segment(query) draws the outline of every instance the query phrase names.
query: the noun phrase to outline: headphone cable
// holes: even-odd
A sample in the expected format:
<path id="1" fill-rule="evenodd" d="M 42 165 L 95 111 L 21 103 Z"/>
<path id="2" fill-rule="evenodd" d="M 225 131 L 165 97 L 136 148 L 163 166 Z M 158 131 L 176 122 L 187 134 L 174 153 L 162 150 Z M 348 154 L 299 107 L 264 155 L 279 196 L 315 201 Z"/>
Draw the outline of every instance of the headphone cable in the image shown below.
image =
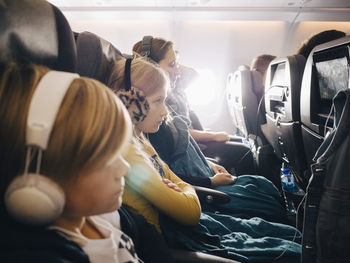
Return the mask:
<path id="1" fill-rule="evenodd" d="M 275 261 L 281 258 L 288 250 L 291 246 L 293 242 L 294 243 L 299 230 L 298 229 L 298 222 L 299 210 L 302 204 L 305 200 L 307 196 L 307 192 L 303 197 L 298 206 L 296 211 L 296 215 L 295 232 L 293 238 L 290 242 L 289 244 L 281 254 L 273 259 Z"/>

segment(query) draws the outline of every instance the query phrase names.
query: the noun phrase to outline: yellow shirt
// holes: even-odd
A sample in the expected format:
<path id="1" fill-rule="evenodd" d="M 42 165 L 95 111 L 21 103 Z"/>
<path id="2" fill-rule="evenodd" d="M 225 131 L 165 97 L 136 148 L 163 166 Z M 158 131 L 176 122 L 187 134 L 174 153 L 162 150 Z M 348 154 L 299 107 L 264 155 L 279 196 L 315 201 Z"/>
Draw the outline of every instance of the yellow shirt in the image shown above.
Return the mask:
<path id="1" fill-rule="evenodd" d="M 125 178 L 125 188 L 123 196 L 123 203 L 139 214 L 143 215 L 149 223 L 153 224 L 160 233 L 158 210 L 159 210 L 178 222 L 185 225 L 196 225 L 199 220 L 201 212 L 200 203 L 193 187 L 183 181 L 175 175 L 165 163 L 161 160 L 156 152 L 149 142 L 145 142 L 139 146 L 135 144 L 131 144 L 125 157 L 130 164 L 131 168 L 128 174 Z M 169 179 L 183 191 L 179 192 L 168 187 L 162 180 L 161 173 L 164 178 Z"/>

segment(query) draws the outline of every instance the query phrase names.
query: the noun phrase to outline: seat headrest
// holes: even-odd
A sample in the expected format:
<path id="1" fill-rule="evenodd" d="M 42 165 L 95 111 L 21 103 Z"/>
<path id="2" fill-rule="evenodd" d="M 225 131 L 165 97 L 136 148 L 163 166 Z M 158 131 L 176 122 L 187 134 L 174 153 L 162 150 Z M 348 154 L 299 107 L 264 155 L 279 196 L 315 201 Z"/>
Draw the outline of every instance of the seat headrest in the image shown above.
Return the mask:
<path id="1" fill-rule="evenodd" d="M 56 70 L 75 72 L 76 60 L 76 47 L 71 29 L 66 19 L 59 9 L 51 4 L 43 0 L 0 0 L 0 63 L 5 64 L 12 62 L 23 64 L 32 63 L 45 65 Z"/>
<path id="2" fill-rule="evenodd" d="M 115 62 L 123 57 L 122 53 L 109 42 L 98 36 L 92 33 L 88 32 L 84 32 L 80 33 L 75 33 L 77 49 L 77 54 L 78 58 L 77 63 L 77 72 L 82 76 L 93 78 L 107 85 L 108 80 L 109 78 L 110 72 Z"/>
<path id="3" fill-rule="evenodd" d="M 260 101 L 261 98 L 264 94 L 264 87 L 265 83 L 263 83 L 263 79 L 262 75 L 259 71 L 253 70 L 251 71 L 252 85 L 252 90 L 256 96 L 258 101 Z"/>

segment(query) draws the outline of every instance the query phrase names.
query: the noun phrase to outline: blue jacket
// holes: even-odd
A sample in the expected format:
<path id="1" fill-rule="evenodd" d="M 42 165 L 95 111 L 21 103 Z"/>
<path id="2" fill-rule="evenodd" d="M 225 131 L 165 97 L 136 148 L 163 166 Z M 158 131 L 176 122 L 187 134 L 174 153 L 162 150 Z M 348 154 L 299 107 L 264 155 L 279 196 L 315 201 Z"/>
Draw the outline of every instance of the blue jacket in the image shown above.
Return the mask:
<path id="1" fill-rule="evenodd" d="M 149 134 L 148 136 L 151 143 L 161 158 L 161 159 L 165 161 L 173 172 L 182 179 L 191 184 L 206 187 L 211 187 L 211 182 L 209 178 L 215 174 L 212 171 L 198 145 L 189 133 L 189 122 L 185 117 L 175 116 L 172 121 L 171 121 L 166 124 L 162 124 L 158 132 L 154 134 Z"/>

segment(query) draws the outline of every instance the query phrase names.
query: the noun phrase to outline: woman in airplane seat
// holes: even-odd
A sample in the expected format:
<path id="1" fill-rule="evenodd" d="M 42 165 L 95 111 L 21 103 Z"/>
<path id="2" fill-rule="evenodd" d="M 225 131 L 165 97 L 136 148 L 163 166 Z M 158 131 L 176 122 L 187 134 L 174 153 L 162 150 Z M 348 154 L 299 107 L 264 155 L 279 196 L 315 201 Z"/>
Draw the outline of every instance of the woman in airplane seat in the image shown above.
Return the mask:
<path id="1" fill-rule="evenodd" d="M 178 65 L 178 75 L 176 79 L 176 84 L 174 88 L 169 93 L 166 102 L 168 106 L 172 112 L 185 117 L 190 120 L 190 128 L 197 130 L 204 130 L 197 115 L 190 109 L 186 94 L 185 95 L 185 90 L 199 77 L 199 73 L 194 69 L 183 65 Z"/>
<path id="2" fill-rule="evenodd" d="M 206 211 L 201 213 L 200 203 L 193 188 L 177 177 L 160 157 L 147 139 L 144 133 L 156 132 L 167 116 L 165 101 L 169 84 L 166 76 L 160 68 L 140 58 L 134 59 L 123 59 L 116 62 L 112 70 L 108 86 L 116 92 L 128 109 L 129 113 L 134 124 L 134 138 L 133 147 L 129 147 L 126 157 L 131 166 L 126 182 L 123 198 L 123 203 L 135 212 L 140 213 L 162 233 L 171 247 L 184 247 L 190 250 L 212 254 L 246 262 L 268 262 L 282 255 L 286 257 L 296 259 L 300 256 L 301 248 L 299 243 L 301 235 L 298 230 L 290 226 L 269 222 L 257 217 L 247 219 L 243 219 L 215 211 L 210 212 Z"/>
<path id="3" fill-rule="evenodd" d="M 181 85 L 181 79 L 177 83 L 177 78 L 182 78 L 180 74 L 186 68 L 178 66 L 176 52 L 173 46 L 173 42 L 160 38 L 145 37 L 151 42 L 145 44 L 144 40 L 136 43 L 133 47 L 133 51 L 143 56 L 146 54 L 148 58 L 156 63 L 169 75 L 170 83 L 172 88 L 169 92 L 169 95 L 167 100 L 167 104 L 172 110 L 171 114 L 179 115 L 183 114 L 185 110 L 187 112 L 196 118 L 196 115 L 188 108 L 184 110 L 184 106 L 188 107 L 188 105 L 184 104 L 182 100 L 184 96 L 183 89 L 182 87 L 176 87 Z M 218 132 L 205 130 L 198 124 L 195 128 L 191 126 L 190 133 L 193 138 L 199 143 L 210 142 L 210 141 L 223 142 L 231 140 L 226 132 Z M 147 53 L 144 52 L 147 44 L 149 48 Z M 195 122 L 200 124 L 198 119 Z M 179 96 L 180 92 L 182 96 Z"/>
<path id="4" fill-rule="evenodd" d="M 254 91 L 259 101 L 264 94 L 264 89 L 267 71 L 269 65 L 271 61 L 278 57 L 268 54 L 263 54 L 256 57 L 252 60 L 250 68 L 252 69 L 250 70 L 255 70 L 261 73 L 262 79 L 262 86 L 260 86 L 261 90 L 255 90 L 254 88 Z"/>
<path id="5" fill-rule="evenodd" d="M 159 129 L 156 133 L 149 133 L 148 137 L 151 143 L 163 161 L 165 161 L 172 171 L 184 181 L 193 185 L 215 188 L 217 190 L 222 191 L 230 195 L 231 199 L 229 203 L 222 205 L 210 205 L 204 204 L 202 210 L 213 211 L 218 210 L 225 213 L 243 218 L 250 218 L 256 216 L 276 222 L 285 222 L 286 218 L 286 211 L 283 204 L 283 201 L 277 188 L 267 179 L 261 176 L 252 176 L 246 175 L 235 178 L 222 166 L 206 160 L 202 152 L 196 142 L 190 134 L 190 121 L 184 116 L 170 116 L 168 122 L 163 122 Z M 152 48 L 149 57 L 158 61 L 161 68 L 168 72 L 171 83 L 175 82 L 176 76 L 176 71 L 174 66 L 176 63 L 176 57 L 172 42 L 157 38 L 152 38 Z M 187 79 L 194 78 L 196 74 L 188 68 L 182 67 L 179 70 L 185 72 L 180 79 L 181 83 Z M 182 84 L 178 87 L 173 88 L 171 94 L 176 94 L 178 90 L 183 89 Z M 141 43 L 139 42 L 134 45 L 134 51 L 139 52 Z M 177 79 L 175 83 L 179 83 Z"/>
<path id="6" fill-rule="evenodd" d="M 99 82 L 70 73 L 51 71 L 43 66 L 27 65 L 20 66 L 12 64 L 5 68 L 0 81 L 0 168 L 1 179 L 0 184 L 1 198 L 0 215 L 1 221 L 0 228 L 1 236 L 0 240 L 1 262 L 142 262 L 135 252 L 132 240 L 120 230 L 118 209 L 122 202 L 122 194 L 124 186 L 124 176 L 130 167 L 122 157 L 131 136 L 131 125 L 129 116 L 122 103 L 109 89 Z M 112 218 L 114 226 L 108 221 Z"/>

